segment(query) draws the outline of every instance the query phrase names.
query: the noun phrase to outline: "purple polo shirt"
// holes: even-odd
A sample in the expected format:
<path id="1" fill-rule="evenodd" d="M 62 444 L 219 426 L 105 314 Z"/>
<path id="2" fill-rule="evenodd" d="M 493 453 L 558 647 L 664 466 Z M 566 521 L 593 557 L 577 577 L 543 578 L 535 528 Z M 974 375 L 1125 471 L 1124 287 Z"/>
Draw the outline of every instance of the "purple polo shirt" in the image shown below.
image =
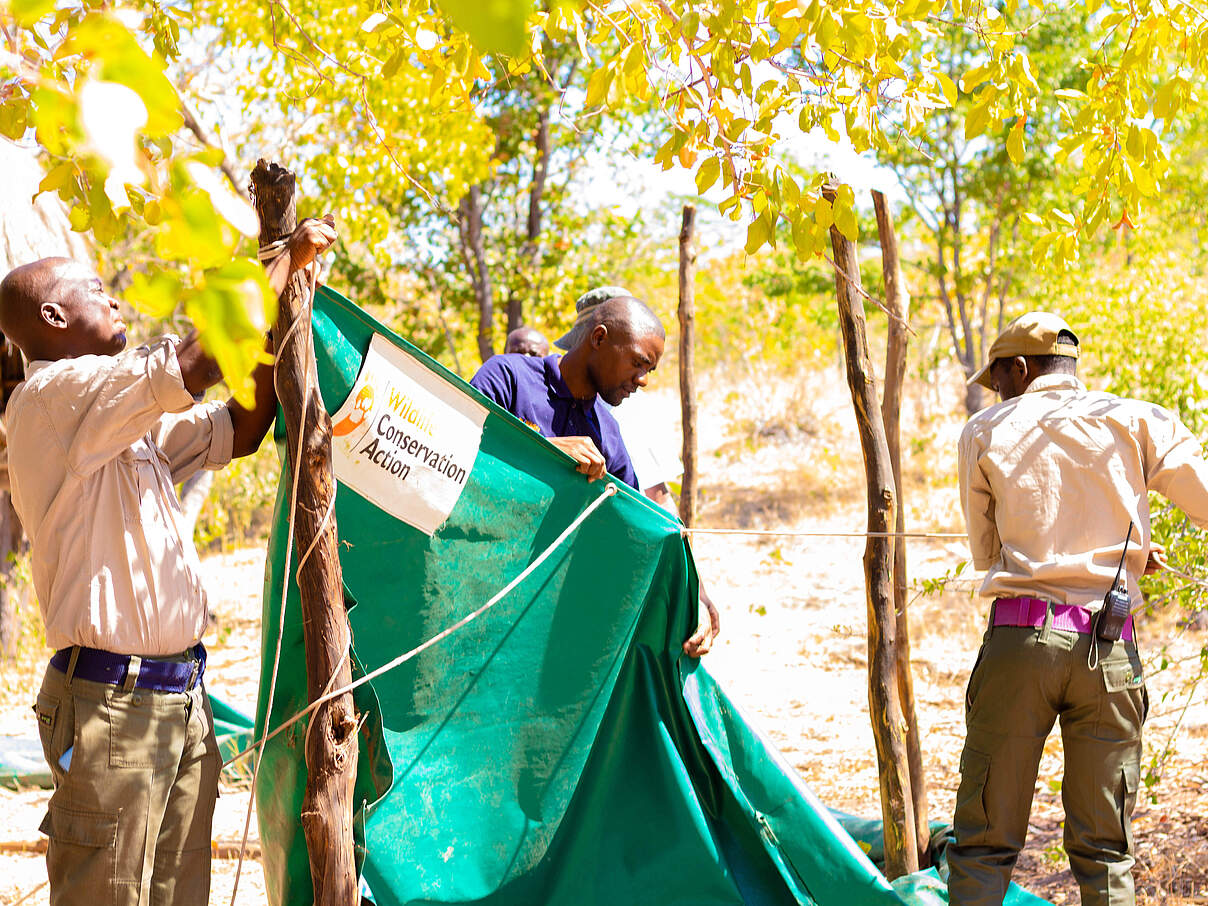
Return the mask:
<path id="1" fill-rule="evenodd" d="M 637 488 L 637 479 L 615 418 L 605 407 L 596 405 L 596 399 L 584 402 L 573 397 L 562 378 L 559 367 L 560 354 L 541 358 L 519 354 L 504 354 L 491 357 L 469 381 L 472 386 L 547 437 L 587 436 L 591 438 L 605 458 L 608 471 L 632 487 Z"/>

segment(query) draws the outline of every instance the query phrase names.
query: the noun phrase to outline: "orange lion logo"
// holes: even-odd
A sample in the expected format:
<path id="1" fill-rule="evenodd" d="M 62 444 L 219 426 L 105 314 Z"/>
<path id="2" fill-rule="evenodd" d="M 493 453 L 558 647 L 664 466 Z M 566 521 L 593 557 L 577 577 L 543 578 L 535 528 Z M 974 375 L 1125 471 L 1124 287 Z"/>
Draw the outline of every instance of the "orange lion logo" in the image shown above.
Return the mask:
<path id="1" fill-rule="evenodd" d="M 374 402 L 374 392 L 371 385 L 366 385 L 359 393 L 354 403 L 353 411 L 333 427 L 333 436 L 339 436 L 347 435 L 363 424 L 372 410 Z"/>

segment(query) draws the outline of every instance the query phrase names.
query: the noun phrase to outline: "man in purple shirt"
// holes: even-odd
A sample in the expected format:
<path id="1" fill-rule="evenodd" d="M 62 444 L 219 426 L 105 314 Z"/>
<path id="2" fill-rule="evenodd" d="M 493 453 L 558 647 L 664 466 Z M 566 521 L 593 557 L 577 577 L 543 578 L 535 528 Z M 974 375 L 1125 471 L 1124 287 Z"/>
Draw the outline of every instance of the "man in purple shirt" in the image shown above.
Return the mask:
<path id="1" fill-rule="evenodd" d="M 615 418 L 604 406 L 597 405 L 597 396 L 613 407 L 647 384 L 649 374 L 657 365 L 664 351 L 665 331 L 658 317 L 640 300 L 621 295 L 583 312 L 569 335 L 575 340 L 565 355 L 540 358 L 516 354 L 497 355 L 488 360 L 471 379 L 471 385 L 542 434 L 576 461 L 578 469 L 592 482 L 608 472 L 640 491 L 634 470 Z M 698 657 L 708 651 L 719 629 L 718 613 L 707 596 L 701 595 L 701 623 L 684 645 L 685 653 Z"/>
<path id="2" fill-rule="evenodd" d="M 659 319 L 645 304 L 631 297 L 615 298 L 599 308 L 590 332 L 585 332 L 582 341 L 564 355 L 541 358 L 517 354 L 496 355 L 487 361 L 471 379 L 471 385 L 532 427 L 577 461 L 579 470 L 592 482 L 609 472 L 636 489 L 638 482 L 614 416 L 596 403 L 599 396 L 614 406 L 647 383 L 649 373 L 656 367 L 664 349 L 665 332 Z"/>

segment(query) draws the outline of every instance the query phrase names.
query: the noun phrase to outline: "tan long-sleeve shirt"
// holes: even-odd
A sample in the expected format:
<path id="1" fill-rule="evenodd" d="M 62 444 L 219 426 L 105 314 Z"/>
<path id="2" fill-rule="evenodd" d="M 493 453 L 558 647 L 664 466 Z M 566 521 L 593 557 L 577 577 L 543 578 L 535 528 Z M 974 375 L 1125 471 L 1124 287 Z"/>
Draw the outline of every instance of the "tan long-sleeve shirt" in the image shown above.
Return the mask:
<path id="1" fill-rule="evenodd" d="M 179 653 L 199 641 L 208 615 L 196 549 L 184 528 L 174 486 L 201 468 L 221 468 L 232 456 L 233 426 L 225 404 L 198 405 L 185 387 L 173 341 L 165 339 L 114 356 L 90 356 L 29 364 L 25 382 L 15 390 L 5 413 L 13 503 L 31 542 L 32 576 L 51 648 L 81 645 L 119 653 L 153 656 Z"/>
<path id="2" fill-rule="evenodd" d="M 1183 510 L 1197 525 L 1208 528 L 1208 466 L 1199 443 L 1175 415 L 1157 405 L 1088 390 L 1072 375 L 1041 375 L 1021 395 L 980 412 L 969 421 L 960 438 L 958 468 L 962 501 L 975 568 L 988 570 L 980 594 L 990 597 L 1027 595 L 1098 610 L 1115 577 L 1130 519 L 1135 528 L 1124 567 L 1134 606 L 1141 602 L 1136 577 L 1143 572 L 1151 532 L 1147 491 L 1157 491 Z"/>

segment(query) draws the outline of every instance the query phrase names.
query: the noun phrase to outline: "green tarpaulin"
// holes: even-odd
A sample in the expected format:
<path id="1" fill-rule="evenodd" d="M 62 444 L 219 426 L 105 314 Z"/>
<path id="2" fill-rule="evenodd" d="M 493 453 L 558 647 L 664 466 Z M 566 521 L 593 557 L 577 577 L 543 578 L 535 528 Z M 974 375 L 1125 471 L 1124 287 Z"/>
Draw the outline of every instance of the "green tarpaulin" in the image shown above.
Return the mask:
<path id="1" fill-rule="evenodd" d="M 833 904 L 869 906 L 943 900 L 943 885 L 933 871 L 889 885 L 862 848 L 730 702 L 702 664 L 680 654 L 680 645 L 696 621 L 696 567 L 672 517 L 623 486 L 543 565 L 484 616 L 356 693 L 358 707 L 367 717 L 360 736 L 355 825 L 365 878 L 377 903 L 585 906 L 635 904 Z M 491 598 L 541 553 L 603 489 L 575 472 L 568 458 L 500 408 L 489 403 L 479 450 L 450 518 L 431 537 L 394 518 L 342 484 L 336 502 L 341 558 L 354 645 L 354 675 L 362 675 L 443 630 Z M 263 759 L 257 798 L 267 884 L 273 904 L 306 904 L 313 900 L 299 816 L 305 780 L 303 721 L 269 743 Z M 348 397 L 374 333 L 382 334 L 431 373 L 482 402 L 475 391 L 337 294 L 322 289 L 316 300 L 313 322 L 321 394 L 333 414 Z M 299 600 L 291 582 L 272 727 L 307 705 Z M 289 481 L 282 480 L 266 577 L 264 662 L 257 727 L 262 728 L 279 615 Z"/>

